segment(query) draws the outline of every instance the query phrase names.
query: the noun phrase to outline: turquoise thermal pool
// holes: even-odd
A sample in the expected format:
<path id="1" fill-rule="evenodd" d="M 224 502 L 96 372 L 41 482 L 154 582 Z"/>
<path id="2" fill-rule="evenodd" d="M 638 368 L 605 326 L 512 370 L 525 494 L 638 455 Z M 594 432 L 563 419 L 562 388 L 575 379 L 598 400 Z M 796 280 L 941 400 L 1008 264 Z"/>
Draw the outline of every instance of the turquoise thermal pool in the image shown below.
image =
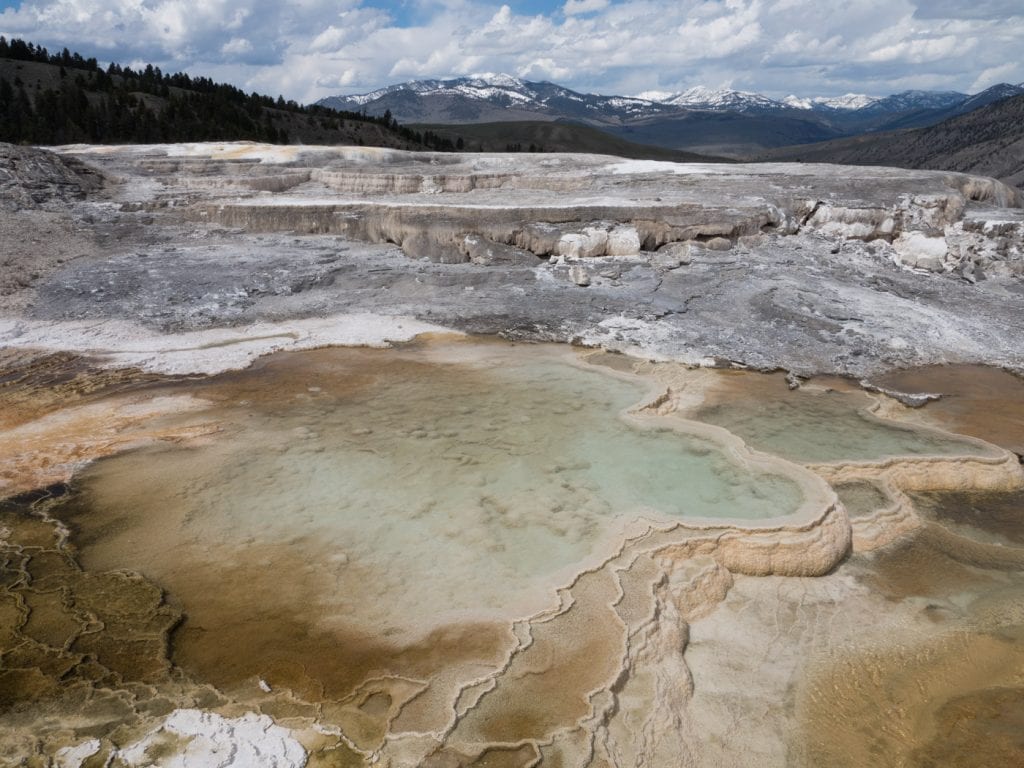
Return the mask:
<path id="1" fill-rule="evenodd" d="M 181 569 L 216 571 L 226 563 L 260 561 L 262 551 L 301 541 L 310 572 L 302 577 L 320 583 L 307 598 L 322 600 L 321 619 L 329 624 L 383 629 L 394 635 L 432 626 L 468 616 L 505 619 L 544 607 L 553 589 L 587 563 L 610 555 L 625 528 L 639 518 L 663 526 L 680 519 L 769 519 L 794 513 L 804 500 L 799 486 L 788 477 L 746 467 L 713 442 L 662 425 L 645 428 L 618 415 L 650 394 L 644 384 L 580 366 L 543 347 L 515 349 L 486 345 L 460 351 L 465 359 L 431 360 L 429 351 L 327 350 L 265 360 L 247 372 L 224 376 L 202 388 L 225 432 L 203 446 L 149 448 L 102 460 L 81 476 L 77 521 L 84 534 L 83 559 L 95 566 L 136 569 L 175 590 L 174 582 Z"/>

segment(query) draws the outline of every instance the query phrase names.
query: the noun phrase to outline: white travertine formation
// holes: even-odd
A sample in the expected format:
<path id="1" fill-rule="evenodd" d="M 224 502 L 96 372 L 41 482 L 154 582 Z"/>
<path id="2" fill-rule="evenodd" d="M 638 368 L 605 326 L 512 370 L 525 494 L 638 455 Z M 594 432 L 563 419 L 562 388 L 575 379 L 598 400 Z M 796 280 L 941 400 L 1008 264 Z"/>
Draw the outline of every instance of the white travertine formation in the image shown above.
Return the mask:
<path id="1" fill-rule="evenodd" d="M 220 328 L 176 334 L 159 334 L 128 321 L 118 321 L 101 324 L 82 322 L 55 323 L 0 318 L 0 345 L 11 348 L 58 350 L 74 349 L 80 353 L 104 358 L 109 366 L 130 367 L 168 375 L 198 373 L 210 375 L 229 370 L 243 368 L 259 357 L 278 351 L 295 351 L 331 345 L 382 347 L 394 342 L 408 341 L 423 333 L 455 333 L 445 328 L 410 318 L 367 314 L 293 320 L 283 323 L 259 323 L 236 328 Z"/>
<path id="2" fill-rule="evenodd" d="M 288 730 L 277 725 L 266 715 L 247 714 L 233 718 L 195 709 L 178 709 L 169 714 L 160 726 L 138 741 L 116 751 L 112 764 L 135 768 L 301 768 L 306 764 L 307 753 Z"/>

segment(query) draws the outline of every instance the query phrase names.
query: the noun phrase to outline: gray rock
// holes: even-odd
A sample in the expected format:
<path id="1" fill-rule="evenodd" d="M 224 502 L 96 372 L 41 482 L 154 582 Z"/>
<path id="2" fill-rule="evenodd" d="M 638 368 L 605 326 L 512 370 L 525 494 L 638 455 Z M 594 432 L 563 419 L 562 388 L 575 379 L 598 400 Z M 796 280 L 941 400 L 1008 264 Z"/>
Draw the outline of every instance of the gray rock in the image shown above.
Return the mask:
<path id="1" fill-rule="evenodd" d="M 693 246 L 689 243 L 677 243 L 664 244 L 657 252 L 650 254 L 650 263 L 654 266 L 661 269 L 672 270 L 684 265 L 689 265 L 692 260 Z"/>
<path id="2" fill-rule="evenodd" d="M 495 243 L 477 235 L 471 234 L 464 237 L 462 245 L 464 253 L 468 256 L 468 260 L 475 264 L 486 266 L 504 265 L 511 266 L 535 266 L 538 262 L 538 257 L 531 252 L 512 246 L 501 243 Z"/>
<path id="3" fill-rule="evenodd" d="M 468 262 L 471 258 L 453 244 L 444 244 L 439 242 L 426 233 L 415 233 L 404 239 L 401 246 L 406 255 L 414 259 L 425 259 L 434 263 L 445 264 L 456 264 Z"/>
<path id="4" fill-rule="evenodd" d="M 591 285 L 591 279 L 585 267 L 580 264 L 573 264 L 569 270 L 569 276 L 573 283 L 581 287 L 585 287 Z"/>
<path id="5" fill-rule="evenodd" d="M 882 394 L 899 402 L 903 405 L 912 408 L 920 408 L 926 405 L 930 402 L 936 401 L 942 398 L 942 393 L 909 393 L 883 388 L 873 384 L 867 380 L 863 380 L 859 383 L 865 390 Z"/>

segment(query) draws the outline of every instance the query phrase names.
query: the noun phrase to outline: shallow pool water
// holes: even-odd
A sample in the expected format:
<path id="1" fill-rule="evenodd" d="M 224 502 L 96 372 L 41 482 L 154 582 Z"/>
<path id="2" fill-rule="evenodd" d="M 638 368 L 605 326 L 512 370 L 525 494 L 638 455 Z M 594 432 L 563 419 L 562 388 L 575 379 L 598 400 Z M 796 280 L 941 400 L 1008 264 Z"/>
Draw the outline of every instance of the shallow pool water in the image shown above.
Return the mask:
<path id="1" fill-rule="evenodd" d="M 708 439 L 720 432 L 651 410 L 623 412 L 656 396 L 655 381 L 677 380 L 625 359 L 619 367 L 587 365 L 568 348 L 426 338 L 414 345 L 390 350 L 331 349 L 269 356 L 247 370 L 203 379 L 146 382 L 53 437 L 95 436 L 92 424 L 107 415 L 120 442 L 86 456 L 106 455 L 135 439 L 144 446 L 96 461 L 44 500 L 0 505 L 5 535 L 7 646 L 25 669 L 0 671 L 9 701 L 38 707 L 27 733 L 48 729 L 60 745 L 111 732 L 136 717 L 140 735 L 171 706 L 256 710 L 288 723 L 313 718 L 344 733 L 347 764 L 469 764 L 481 745 L 526 745 L 521 752 L 490 751 L 471 764 L 535 765 L 533 746 L 565 737 L 564 754 L 586 754 L 593 734 L 592 707 L 608 705 L 614 733 L 627 733 L 652 710 L 670 713 L 688 678 L 687 624 L 733 609 L 714 605 L 738 587 L 740 614 L 752 607 L 741 586 L 756 580 L 728 575 L 706 552 L 713 541 L 730 545 L 749 536 L 752 553 L 779 547 L 814 559 L 820 530 L 802 523 L 832 497 L 810 472 Z M 979 660 L 984 690 L 977 696 L 956 677 L 926 694 L 955 718 L 964 710 L 986 730 L 989 703 L 1002 706 L 1008 673 L 1019 661 L 1019 562 L 1019 494 L 919 493 L 912 498 L 926 522 L 916 534 L 870 556 L 853 556 L 823 581 L 819 602 L 776 590 L 765 588 L 766 636 L 748 635 L 737 613 L 734 635 L 759 644 L 813 636 L 820 659 L 846 659 L 853 636 L 897 648 L 892 663 L 865 664 L 861 677 L 844 667 L 823 678 L 817 710 L 841 714 L 815 723 L 828 755 L 855 753 L 879 728 L 862 729 L 867 678 L 889 680 L 898 696 L 917 689 L 917 659 Z M 703 418 L 728 427 L 759 449 L 806 462 L 880 458 L 886 455 L 977 454 L 985 447 L 941 433 L 903 428 L 862 414 L 870 399 L 841 382 L 818 383 L 791 394 L 779 376 L 698 371 L 678 376 L 676 407 L 704 399 Z M 892 504 L 880 469 L 866 468 L 834 489 L 853 518 Z M 837 619 L 851 607 L 872 616 L 880 607 L 904 612 L 909 628 L 902 634 Z M 445 733 L 444 762 L 411 757 L 419 735 Z M 101 724 L 81 725 L 72 741 L 54 724 L 104 708 Z M 969 641 L 927 651 L 933 630 Z M 713 528 L 703 535 L 665 530 L 682 521 Z M 758 663 L 756 654 L 723 660 L 723 669 Z M 770 531 L 722 530 L 762 521 Z M 126 418 L 139 401 L 163 405 Z M 617 703 L 603 697 L 628 677 Z M 780 706 L 793 707 L 789 694 L 771 693 Z M 933 665 L 943 680 L 954 666 Z M 771 532 L 783 520 L 802 524 Z"/>
<path id="2" fill-rule="evenodd" d="M 891 505 L 893 502 L 880 486 L 869 481 L 851 481 L 834 485 L 834 490 L 851 518 L 867 516 L 878 510 Z"/>
<path id="3" fill-rule="evenodd" d="M 936 491 L 911 493 L 910 497 L 921 515 L 970 538 L 1002 546 L 1019 548 L 1024 546 L 1024 490 L 1002 492 L 982 491 Z"/>
<path id="4" fill-rule="evenodd" d="M 812 390 L 789 392 L 783 386 L 765 392 L 765 380 L 750 378 L 729 388 L 694 414 L 696 419 L 721 426 L 738 435 L 754 448 L 799 462 L 812 463 L 855 461 L 876 461 L 889 457 L 991 455 L 992 450 L 971 441 L 939 432 L 904 426 L 875 418 L 865 410 L 872 401 L 860 392 L 818 391 Z M 743 390 L 743 386 L 756 386 L 760 390 L 757 395 Z"/>
<path id="5" fill-rule="evenodd" d="M 306 602 L 318 629 L 372 632 L 405 642 L 452 621 L 514 619 L 551 605 L 555 590 L 585 565 L 611 555 L 626 524 L 641 517 L 663 525 L 675 519 L 716 518 L 764 519 L 794 513 L 804 499 L 799 487 L 787 477 L 748 470 L 709 441 L 666 428 L 644 429 L 619 417 L 619 412 L 650 395 L 645 385 L 581 366 L 545 347 L 467 346 L 454 359 L 434 360 L 428 352 L 336 349 L 274 357 L 245 372 L 222 376 L 194 391 L 212 401 L 211 412 L 223 425 L 225 432 L 202 447 L 151 448 L 103 460 L 82 475 L 75 524 L 81 528 L 82 558 L 89 567 L 135 569 L 163 584 L 186 605 L 207 591 L 260 583 L 259 569 L 273 571 L 266 603 Z"/>

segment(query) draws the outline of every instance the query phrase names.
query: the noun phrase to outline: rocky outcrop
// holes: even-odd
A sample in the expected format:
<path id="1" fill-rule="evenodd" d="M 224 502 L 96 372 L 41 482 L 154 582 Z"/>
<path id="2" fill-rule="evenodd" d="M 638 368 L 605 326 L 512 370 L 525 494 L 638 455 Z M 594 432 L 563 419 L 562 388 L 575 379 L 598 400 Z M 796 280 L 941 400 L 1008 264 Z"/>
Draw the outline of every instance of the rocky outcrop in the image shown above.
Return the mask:
<path id="1" fill-rule="evenodd" d="M 67 157 L 43 150 L 0 143 L 0 210 L 10 212 L 25 208 L 32 209 L 84 199 L 88 194 L 94 193 L 103 186 L 103 177 L 91 166 L 85 164 L 72 157 Z"/>
<path id="2" fill-rule="evenodd" d="M 794 197 L 773 181 L 778 174 L 797 173 L 804 178 L 813 177 L 815 166 L 711 166 L 571 160 L 564 156 L 510 158 L 504 157 L 411 154 L 384 150 L 300 148 L 237 150 L 216 145 L 205 159 L 199 146 L 194 153 L 161 158 L 158 150 L 133 150 L 128 157 L 109 152 L 93 157 L 126 177 L 144 171 L 150 182 L 158 181 L 153 206 L 202 191 L 207 200 L 192 212 L 202 218 L 255 231 L 294 231 L 324 234 L 335 233 L 367 241 L 398 243 L 412 256 L 450 263 L 461 240 L 470 235 L 544 256 L 590 257 L 631 255 L 671 243 L 698 240 L 732 242 L 765 231 L 787 233 L 814 231 L 839 239 L 895 241 L 908 234 L 899 251 L 910 266 L 934 267 L 927 258 L 914 256 L 918 233 L 932 238 L 961 220 L 968 201 L 1003 206 L 1015 203 L 1014 192 L 992 180 L 956 175 L 932 175 L 927 192 L 909 192 L 891 184 L 902 174 L 916 187 L 927 175 L 876 169 L 848 171 L 829 196 L 816 199 Z M 627 196 L 606 179 L 629 179 L 636 194 Z M 700 194 L 694 194 L 693 179 L 700 179 Z M 664 167 L 655 189 L 651 178 Z"/>

